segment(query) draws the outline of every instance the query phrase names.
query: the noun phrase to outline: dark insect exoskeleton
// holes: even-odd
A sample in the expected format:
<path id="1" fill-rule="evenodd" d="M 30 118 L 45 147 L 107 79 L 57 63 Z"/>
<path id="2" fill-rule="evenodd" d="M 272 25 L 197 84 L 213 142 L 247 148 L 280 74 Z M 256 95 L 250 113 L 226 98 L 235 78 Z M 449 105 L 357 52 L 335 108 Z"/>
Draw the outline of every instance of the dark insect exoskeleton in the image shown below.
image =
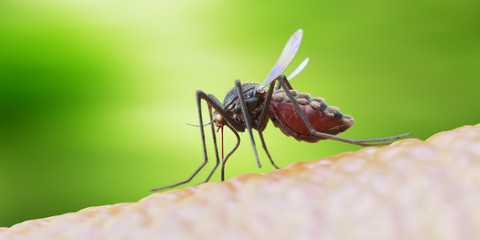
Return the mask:
<path id="1" fill-rule="evenodd" d="M 167 186 L 151 189 L 153 191 L 171 188 L 189 182 L 206 164 L 208 159 L 205 139 L 204 126 L 210 124 L 212 133 L 216 157 L 216 164 L 204 182 L 208 181 L 221 163 L 221 180 L 225 180 L 225 165 L 228 159 L 239 146 L 240 140 L 238 133 L 247 129 L 258 167 L 261 167 L 251 129 L 257 130 L 264 149 L 271 163 L 275 168 L 279 168 L 272 159 L 267 149 L 262 132 L 264 131 L 269 119 L 287 136 L 291 136 L 299 141 L 314 142 L 325 139 L 329 139 L 364 146 L 385 145 L 390 144 L 392 140 L 401 138 L 409 135 L 409 133 L 388 137 L 358 140 L 335 136 L 353 125 L 354 121 L 352 117 L 341 113 L 337 107 L 329 106 L 323 98 L 313 97 L 306 93 L 300 93 L 292 89 L 289 81 L 301 72 L 310 60 L 306 59 L 287 77 L 282 74 L 295 56 L 301 42 L 303 32 L 300 28 L 291 37 L 284 48 L 275 66 L 261 85 L 250 83 L 241 84 L 239 80 L 235 80 L 235 87 L 226 94 L 223 104 L 213 95 L 207 94 L 200 90 L 196 91 L 196 98 L 198 110 L 204 158 L 203 162 L 189 178 L 183 181 Z M 228 127 L 238 139 L 235 146 L 224 158 L 222 146 L 222 157 L 220 162 L 216 138 L 216 133 L 213 124 L 223 133 L 223 127 Z M 209 108 L 210 122 L 204 125 L 201 110 L 201 100 L 206 102 Z M 215 111 L 212 115 L 212 107 Z M 269 86 L 268 90 L 264 89 Z"/>

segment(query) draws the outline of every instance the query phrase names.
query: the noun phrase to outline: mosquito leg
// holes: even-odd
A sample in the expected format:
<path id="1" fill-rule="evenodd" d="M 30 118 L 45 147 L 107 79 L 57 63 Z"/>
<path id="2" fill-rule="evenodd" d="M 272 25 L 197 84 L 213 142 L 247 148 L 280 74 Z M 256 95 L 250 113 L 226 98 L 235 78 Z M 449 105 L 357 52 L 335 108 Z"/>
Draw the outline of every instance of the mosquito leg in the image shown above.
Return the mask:
<path id="1" fill-rule="evenodd" d="M 256 128 L 258 132 L 262 132 L 265 128 L 267 124 L 267 121 L 265 121 L 266 117 L 267 117 L 268 111 L 270 104 L 274 88 L 275 83 L 275 79 L 270 85 L 268 92 L 265 99 L 265 102 L 263 106 L 262 111 L 260 115 L 258 123 L 256 127 Z"/>
<path id="2" fill-rule="evenodd" d="M 245 122 L 246 127 L 249 133 L 253 150 L 256 158 L 258 167 L 261 168 L 261 166 L 257 152 L 252 132 L 251 119 L 250 115 L 249 115 L 245 100 L 242 89 L 241 84 L 239 80 L 236 80 L 235 83 L 237 91 L 237 94 L 239 98 L 241 106 L 241 108 Z"/>
<path id="3" fill-rule="evenodd" d="M 200 184 L 208 182 L 213 174 L 216 170 L 220 163 L 218 150 L 216 138 L 216 134 L 214 126 L 213 125 L 215 124 L 211 124 L 212 132 L 213 139 L 214 143 L 216 158 L 216 163 L 214 167 L 206 179 L 201 183 Z M 209 104 L 209 110 L 210 120 L 213 121 L 212 108 Z"/>
<path id="4" fill-rule="evenodd" d="M 366 146 L 383 145 L 387 145 L 393 142 L 387 140 L 392 140 L 401 138 L 410 135 L 410 133 L 407 133 L 394 136 L 379 138 L 368 139 L 362 140 L 351 139 L 329 134 L 316 131 L 312 126 L 300 108 L 294 97 L 291 94 L 285 82 L 287 82 L 285 75 L 281 75 L 278 80 L 285 92 L 288 97 L 298 113 L 306 125 L 309 129 L 312 135 L 313 135 L 338 141 L 345 142 L 357 145 Z"/>
<path id="5" fill-rule="evenodd" d="M 287 78 L 287 82 L 286 80 L 285 83 L 290 91 L 291 90 L 293 89 L 288 79 Z M 275 91 L 276 90 L 280 89 L 281 85 L 280 82 L 278 82 L 275 87 Z"/>
<path id="6" fill-rule="evenodd" d="M 233 154 L 238 147 L 240 142 L 240 138 L 238 135 L 237 131 L 244 131 L 245 128 L 233 120 L 230 116 L 224 109 L 223 105 L 214 96 L 210 94 L 206 94 L 201 91 L 198 91 L 199 96 L 208 103 L 209 107 L 211 107 L 215 109 L 217 113 L 219 113 L 228 124 L 224 125 L 228 127 L 233 131 L 237 138 L 237 144 L 231 152 L 223 159 L 222 160 L 222 172 L 224 172 L 224 168 L 226 160 Z M 214 169 L 211 172 L 205 182 L 209 180 L 213 174 L 216 169 L 218 165 L 215 165 Z M 217 156 L 218 156 L 218 152 L 217 147 L 215 147 L 216 151 Z M 215 136 L 214 130 L 212 129 L 212 134 Z M 222 177 L 222 182 L 224 178 L 225 177 Z M 216 140 L 215 143 L 216 145 Z M 213 128 L 213 124 L 212 127 Z"/>
<path id="7" fill-rule="evenodd" d="M 234 133 L 237 139 L 237 142 L 234 148 L 226 155 L 224 159 L 222 159 L 221 174 L 221 181 L 224 181 L 225 179 L 225 166 L 228 159 L 237 149 L 240 143 L 240 138 L 237 131 L 228 125 L 224 125 L 226 126 Z"/>
<path id="8" fill-rule="evenodd" d="M 410 133 L 403 133 L 398 135 L 386 137 L 377 138 L 365 139 L 358 140 L 356 141 L 360 141 L 364 143 L 373 142 L 379 142 L 391 140 L 399 139 L 410 135 Z"/>
<path id="9" fill-rule="evenodd" d="M 270 104 L 274 88 L 275 88 L 275 81 L 273 81 L 270 85 L 268 93 L 267 93 L 265 102 L 261 112 L 257 127 L 256 128 L 258 132 L 261 139 L 262 145 L 270 161 L 275 168 L 279 169 L 279 168 L 274 162 L 270 155 L 265 143 L 262 132 L 263 132 L 266 126 L 267 122 L 268 121 L 265 121 Z"/>
<path id="10" fill-rule="evenodd" d="M 225 121 L 236 130 L 242 132 L 244 129 L 244 127 L 237 123 L 224 109 L 224 107 L 220 102 L 214 95 L 210 94 L 206 94 L 202 91 L 197 91 L 197 93 L 201 99 L 205 100 L 208 104 L 210 106 L 218 113 L 222 116 Z"/>
<path id="11" fill-rule="evenodd" d="M 356 145 L 365 146 L 390 145 L 389 144 L 393 143 L 393 141 L 387 141 L 389 140 L 393 140 L 405 137 L 410 135 L 410 133 L 406 133 L 398 135 L 381 138 L 365 139 L 361 139 L 359 140 L 340 137 L 333 135 L 314 131 L 314 135 L 338 141 L 349 143 Z"/>
<path id="12" fill-rule="evenodd" d="M 264 139 L 263 134 L 262 132 L 259 132 L 260 140 L 261 138 L 262 145 L 271 163 L 276 169 L 280 169 L 281 168 L 277 166 L 274 162 L 270 155 L 268 150 L 267 149 Z"/>
<path id="13" fill-rule="evenodd" d="M 201 110 L 201 103 L 202 95 L 205 96 L 205 94 L 200 90 L 196 92 L 196 97 L 198 113 L 199 115 L 200 129 L 202 141 L 203 146 L 204 160 L 203 162 L 189 178 L 183 181 L 174 184 L 156 188 L 149 190 L 152 191 L 156 191 L 170 188 L 178 186 L 187 183 L 193 179 L 198 173 L 206 164 L 208 160 L 208 157 L 206 147 L 205 136 L 203 126 L 203 122 Z"/>

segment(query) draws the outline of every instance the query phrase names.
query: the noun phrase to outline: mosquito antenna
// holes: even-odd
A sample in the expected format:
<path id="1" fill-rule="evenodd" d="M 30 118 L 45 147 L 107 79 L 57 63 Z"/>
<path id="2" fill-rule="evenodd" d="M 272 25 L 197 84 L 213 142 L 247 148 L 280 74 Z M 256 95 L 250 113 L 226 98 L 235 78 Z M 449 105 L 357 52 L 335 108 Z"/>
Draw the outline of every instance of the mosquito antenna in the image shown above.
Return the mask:
<path id="1" fill-rule="evenodd" d="M 187 125 L 195 127 L 200 127 L 200 125 L 198 125 L 187 123 Z M 212 121 L 203 125 L 203 127 L 207 126 L 213 123 L 215 120 Z"/>

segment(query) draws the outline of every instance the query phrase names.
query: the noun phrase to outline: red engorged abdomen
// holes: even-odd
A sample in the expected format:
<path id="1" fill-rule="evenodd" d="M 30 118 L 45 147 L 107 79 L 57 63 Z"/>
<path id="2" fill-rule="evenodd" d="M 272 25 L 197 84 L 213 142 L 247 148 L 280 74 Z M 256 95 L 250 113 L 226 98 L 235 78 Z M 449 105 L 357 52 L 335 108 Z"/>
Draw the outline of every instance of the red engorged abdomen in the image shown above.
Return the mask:
<path id="1" fill-rule="evenodd" d="M 282 102 L 272 101 L 271 104 L 279 120 L 292 130 L 298 134 L 306 136 L 310 135 L 310 132 L 300 116 L 296 111 L 293 104 L 286 102 Z M 328 117 L 322 112 L 318 110 L 313 109 L 310 105 L 299 105 L 301 109 L 311 124 L 314 129 L 319 132 L 327 132 L 331 128 L 336 126 L 340 126 L 344 125 L 343 121 L 333 118 Z"/>

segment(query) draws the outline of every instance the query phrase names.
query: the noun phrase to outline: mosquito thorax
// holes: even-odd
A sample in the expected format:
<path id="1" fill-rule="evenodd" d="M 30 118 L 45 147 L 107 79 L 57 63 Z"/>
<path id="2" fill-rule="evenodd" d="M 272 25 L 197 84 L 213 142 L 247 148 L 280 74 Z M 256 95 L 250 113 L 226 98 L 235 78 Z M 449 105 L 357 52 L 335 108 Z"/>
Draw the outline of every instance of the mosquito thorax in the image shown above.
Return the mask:
<path id="1" fill-rule="evenodd" d="M 241 85 L 242 87 L 242 92 L 250 115 L 254 121 L 258 118 L 261 112 L 262 108 L 262 104 L 264 103 L 266 95 L 266 91 L 262 89 L 259 89 L 259 85 L 254 83 L 245 83 Z M 223 104 L 226 112 L 237 122 L 243 125 L 245 121 L 241 110 L 241 106 L 236 87 L 234 87 L 225 96 Z"/>

